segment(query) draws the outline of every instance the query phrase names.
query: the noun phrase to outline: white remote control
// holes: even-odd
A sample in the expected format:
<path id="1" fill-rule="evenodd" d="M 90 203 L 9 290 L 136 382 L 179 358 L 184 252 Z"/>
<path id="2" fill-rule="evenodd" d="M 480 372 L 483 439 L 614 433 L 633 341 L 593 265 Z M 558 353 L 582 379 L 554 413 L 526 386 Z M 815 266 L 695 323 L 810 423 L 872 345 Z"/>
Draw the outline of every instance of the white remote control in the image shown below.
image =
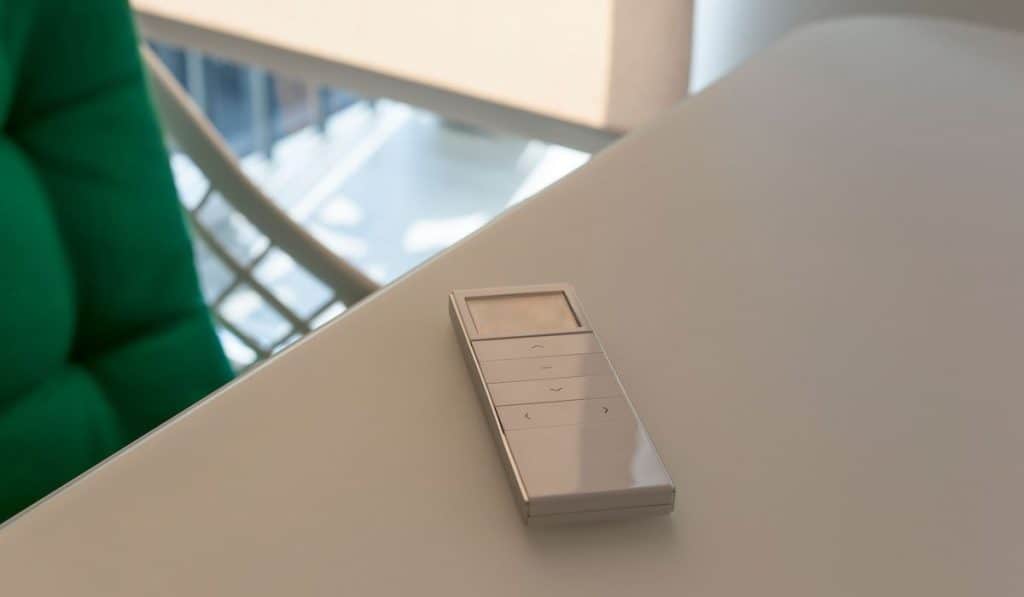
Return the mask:
<path id="1" fill-rule="evenodd" d="M 674 506 L 675 487 L 608 359 L 599 340 L 584 315 L 572 286 L 564 284 L 452 291 L 450 298 L 450 313 L 473 380 L 517 497 L 519 508 L 527 523 L 599 520 L 671 512 Z"/>

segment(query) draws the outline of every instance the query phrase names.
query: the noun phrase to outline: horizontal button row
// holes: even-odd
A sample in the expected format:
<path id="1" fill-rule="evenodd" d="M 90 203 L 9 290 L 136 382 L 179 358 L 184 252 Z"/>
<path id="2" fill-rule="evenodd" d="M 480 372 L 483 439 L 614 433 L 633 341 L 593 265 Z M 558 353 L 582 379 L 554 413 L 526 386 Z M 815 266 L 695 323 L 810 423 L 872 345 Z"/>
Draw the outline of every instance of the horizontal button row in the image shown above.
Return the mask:
<path id="1" fill-rule="evenodd" d="M 578 333 L 546 336 L 534 336 L 522 338 L 475 341 L 473 345 L 478 359 L 483 362 L 504 359 L 513 359 L 546 356 L 555 356 L 594 353 L 600 353 L 601 349 L 593 333 Z"/>
<path id="2" fill-rule="evenodd" d="M 514 404 L 523 404 L 620 396 L 622 392 L 615 377 L 611 375 L 590 376 L 523 381 L 488 384 L 491 397 L 496 406 L 502 406 Z"/>
<path id="3" fill-rule="evenodd" d="M 594 334 L 580 333 L 475 341 L 473 347 L 503 428 L 508 430 L 538 427 L 586 425 L 616 420 L 630 414 L 629 407 L 621 388 Z"/>
<path id="4" fill-rule="evenodd" d="M 491 383 L 587 376 L 611 375 L 612 372 L 603 353 L 576 355 L 499 360 L 482 362 L 481 367 L 486 383 Z"/>
<path id="5" fill-rule="evenodd" d="M 621 397 L 584 400 L 576 400 L 565 402 L 504 406 L 497 409 L 503 428 L 507 430 L 560 425 L 582 425 L 608 422 L 629 416 L 630 412 L 625 399 Z"/>

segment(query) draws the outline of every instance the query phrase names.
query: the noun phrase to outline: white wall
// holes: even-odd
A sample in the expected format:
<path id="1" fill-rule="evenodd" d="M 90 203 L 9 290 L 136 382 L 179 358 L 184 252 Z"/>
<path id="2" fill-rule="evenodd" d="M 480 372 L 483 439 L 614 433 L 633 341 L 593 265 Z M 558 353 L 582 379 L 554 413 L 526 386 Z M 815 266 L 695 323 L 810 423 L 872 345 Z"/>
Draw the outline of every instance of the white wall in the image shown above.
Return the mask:
<path id="1" fill-rule="evenodd" d="M 491 102 L 597 128 L 626 132 L 684 98 L 688 80 L 692 0 L 385 0 L 131 0 L 145 32 L 152 37 L 225 55 L 217 45 L 240 49 L 253 46 L 231 40 L 254 41 L 258 47 L 288 51 L 440 88 Z M 261 63 L 255 51 L 249 56 L 228 54 L 224 57 Z"/>
<path id="2" fill-rule="evenodd" d="M 744 60 L 772 43 L 795 27 L 818 20 L 860 14 L 918 14 L 961 19 L 999 27 L 1024 30 L 1024 0 L 696 0 L 693 27 L 693 47 L 690 86 L 691 91 L 698 91 L 734 68 Z"/>

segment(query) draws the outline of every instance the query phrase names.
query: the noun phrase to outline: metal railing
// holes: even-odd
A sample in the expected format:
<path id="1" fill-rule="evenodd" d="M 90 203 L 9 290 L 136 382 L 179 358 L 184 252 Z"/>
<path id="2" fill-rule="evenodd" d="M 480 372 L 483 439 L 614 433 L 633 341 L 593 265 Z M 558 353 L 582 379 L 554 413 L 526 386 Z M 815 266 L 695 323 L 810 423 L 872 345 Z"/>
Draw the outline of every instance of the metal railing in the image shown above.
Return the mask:
<path id="1" fill-rule="evenodd" d="M 141 52 L 145 67 L 148 72 L 154 99 L 166 132 L 174 143 L 192 160 L 208 181 L 208 186 L 197 205 L 186 209 L 188 219 L 195 234 L 231 273 L 231 282 L 208 302 L 212 313 L 219 325 L 236 337 L 256 354 L 256 363 L 266 358 L 295 338 L 311 331 L 314 320 L 338 302 L 348 307 L 377 290 L 378 285 L 358 269 L 329 250 L 294 221 L 245 175 L 225 141 L 153 51 L 143 45 Z M 279 248 L 331 290 L 331 295 L 320 307 L 302 316 L 287 305 L 254 275 L 255 268 L 266 259 L 274 247 Z M 268 238 L 268 243 L 254 258 L 246 262 L 235 257 L 200 216 L 217 194 Z M 226 298 L 242 285 L 250 288 L 274 311 L 288 323 L 288 331 L 269 343 L 259 341 L 226 317 L 222 311 Z"/>

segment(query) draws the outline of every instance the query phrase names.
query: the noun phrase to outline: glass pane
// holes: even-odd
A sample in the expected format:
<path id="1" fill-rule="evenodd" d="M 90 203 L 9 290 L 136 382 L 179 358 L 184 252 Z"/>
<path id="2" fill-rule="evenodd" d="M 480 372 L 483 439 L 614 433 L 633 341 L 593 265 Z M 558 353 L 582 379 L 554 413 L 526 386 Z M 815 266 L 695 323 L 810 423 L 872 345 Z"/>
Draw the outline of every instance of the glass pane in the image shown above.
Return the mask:
<path id="1" fill-rule="evenodd" d="M 243 216 L 238 212 L 218 193 L 214 193 L 203 208 L 196 214 L 199 221 L 224 247 L 230 255 L 243 265 L 247 264 L 255 257 L 264 251 L 269 243 L 268 239 Z"/>
<path id="2" fill-rule="evenodd" d="M 272 354 L 276 354 L 287 348 L 293 344 L 297 341 L 303 337 L 299 334 L 293 334 L 273 348 Z"/>
<path id="3" fill-rule="evenodd" d="M 203 60 L 207 116 L 237 155 L 244 155 L 254 150 L 254 143 L 252 127 L 252 100 L 250 93 L 247 69 L 236 63 L 207 56 Z"/>
<path id="4" fill-rule="evenodd" d="M 151 41 L 150 46 L 160 59 L 181 85 L 185 85 L 186 69 L 185 53 L 183 49 L 165 44 Z"/>
<path id="5" fill-rule="evenodd" d="M 310 125 L 313 121 L 312 109 L 313 102 L 308 86 L 304 83 L 280 77 L 273 77 L 273 93 L 271 97 L 271 108 L 274 126 L 274 139 L 278 140 L 298 130 Z"/>
<path id="6" fill-rule="evenodd" d="M 216 331 L 222 347 L 232 366 L 236 370 L 243 369 L 253 363 L 257 358 L 257 353 L 231 332 L 218 325 Z"/>
<path id="7" fill-rule="evenodd" d="M 272 292 L 276 298 L 303 318 L 309 317 L 329 299 L 332 293 L 322 282 L 300 266 L 287 254 L 277 248 L 273 248 L 254 270 L 254 277 Z"/>
<path id="8" fill-rule="evenodd" d="M 315 318 L 311 321 L 311 327 L 315 329 L 320 327 L 327 323 L 334 318 L 345 312 L 346 306 L 341 303 L 337 302 L 328 307 Z"/>
<path id="9" fill-rule="evenodd" d="M 182 153 L 174 151 L 169 159 L 180 201 L 190 211 L 195 209 L 202 199 L 209 187 L 209 182 L 197 166 L 192 161 L 189 157 Z"/>
<path id="10" fill-rule="evenodd" d="M 193 244 L 195 261 L 201 288 L 206 304 L 211 304 L 231 284 L 235 277 L 234 273 L 217 257 L 201 239 L 195 238 Z"/>
<path id="11" fill-rule="evenodd" d="M 218 310 L 223 318 L 235 326 L 243 333 L 255 340 L 263 350 L 269 350 L 293 329 L 288 321 L 275 310 L 248 285 L 241 285 L 230 293 Z"/>

